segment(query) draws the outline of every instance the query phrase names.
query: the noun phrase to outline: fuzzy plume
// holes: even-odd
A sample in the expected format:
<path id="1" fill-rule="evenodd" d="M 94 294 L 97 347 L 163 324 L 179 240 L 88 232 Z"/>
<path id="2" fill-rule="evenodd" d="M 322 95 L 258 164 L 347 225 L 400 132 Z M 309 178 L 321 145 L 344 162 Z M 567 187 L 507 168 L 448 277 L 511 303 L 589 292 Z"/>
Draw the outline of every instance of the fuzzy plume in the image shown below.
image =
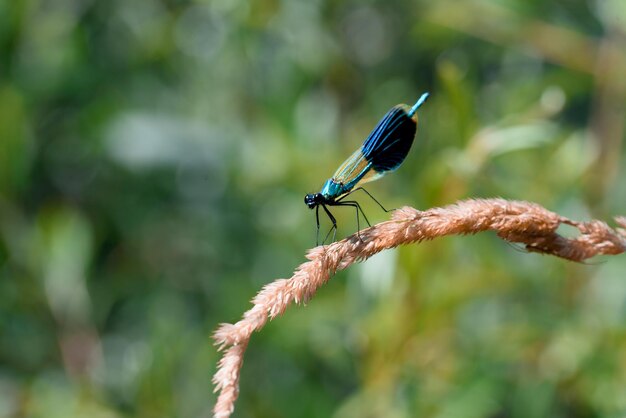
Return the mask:
<path id="1" fill-rule="evenodd" d="M 500 199 L 473 199 L 459 202 L 449 206 L 421 211 L 407 206 L 395 211 L 391 220 L 377 224 L 345 239 L 326 246 L 319 246 L 309 250 L 306 256 L 310 261 L 301 264 L 290 279 L 279 279 L 265 286 L 252 300 L 253 307 L 244 314 L 242 319 L 234 324 L 221 324 L 213 336 L 215 342 L 224 353 L 213 379 L 215 390 L 220 392 L 214 410 L 214 417 L 225 418 L 232 414 L 239 390 L 238 384 L 244 353 L 252 333 L 261 329 L 268 320 L 282 314 L 294 302 L 300 304 L 312 298 L 317 290 L 337 272 L 356 262 L 364 260 L 384 250 L 406 244 L 428 240 L 447 235 L 467 235 L 489 230 L 495 231 L 500 238 L 510 242 L 523 244 L 528 251 L 551 255 L 565 259 L 580 262 L 599 254 L 614 255 L 626 252 L 626 217 L 619 217 L 615 220 L 622 228 L 612 229 L 602 221 L 576 222 L 549 211 L 538 204 Z M 563 224 L 573 226 L 581 232 L 576 238 L 566 238 L 556 233 L 558 227 Z"/>

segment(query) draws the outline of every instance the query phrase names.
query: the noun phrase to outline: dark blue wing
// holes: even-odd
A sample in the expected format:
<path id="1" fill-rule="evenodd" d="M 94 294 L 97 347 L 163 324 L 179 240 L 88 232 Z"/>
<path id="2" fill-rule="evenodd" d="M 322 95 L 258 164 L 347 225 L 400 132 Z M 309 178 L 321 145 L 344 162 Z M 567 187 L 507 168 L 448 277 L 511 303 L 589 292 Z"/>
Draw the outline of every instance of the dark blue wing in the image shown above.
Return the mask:
<path id="1" fill-rule="evenodd" d="M 364 157 L 371 164 L 373 169 L 379 173 L 396 169 L 403 162 L 409 151 L 413 142 L 416 131 L 416 121 L 408 115 L 404 106 L 399 105 L 392 108 L 381 120 L 365 141 L 361 148 Z"/>

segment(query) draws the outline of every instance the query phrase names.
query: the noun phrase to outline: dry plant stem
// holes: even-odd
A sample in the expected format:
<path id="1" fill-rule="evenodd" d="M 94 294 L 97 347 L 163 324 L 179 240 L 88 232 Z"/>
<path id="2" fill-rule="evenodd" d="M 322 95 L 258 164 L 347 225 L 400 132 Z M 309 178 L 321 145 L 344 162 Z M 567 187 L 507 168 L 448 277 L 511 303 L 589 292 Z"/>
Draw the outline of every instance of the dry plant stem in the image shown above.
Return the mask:
<path id="1" fill-rule="evenodd" d="M 599 254 L 619 254 L 626 251 L 626 224 L 626 217 L 615 218 L 621 228 L 614 230 L 601 221 L 579 222 L 572 221 L 533 203 L 500 199 L 462 201 L 450 206 L 422 211 L 407 207 L 395 211 L 391 220 L 360 231 L 359 237 L 355 234 L 341 241 L 309 250 L 307 257 L 310 261 L 299 266 L 290 279 L 279 279 L 265 286 L 252 300 L 254 306 L 244 314 L 242 319 L 234 324 L 221 324 L 214 334 L 214 339 L 220 350 L 225 350 L 213 380 L 216 391 L 220 392 L 214 411 L 214 417 L 228 417 L 232 414 L 238 393 L 239 376 L 245 350 L 252 333 L 262 328 L 267 321 L 283 313 L 292 302 L 299 303 L 306 302 L 336 271 L 344 269 L 356 262 L 364 260 L 381 251 L 402 245 L 432 239 L 443 236 L 472 234 L 493 229 L 500 238 L 510 242 L 524 244 L 529 251 L 552 255 L 574 261 L 582 261 Z M 562 223 L 579 229 L 580 234 L 574 238 L 565 238 L 555 232 Z"/>

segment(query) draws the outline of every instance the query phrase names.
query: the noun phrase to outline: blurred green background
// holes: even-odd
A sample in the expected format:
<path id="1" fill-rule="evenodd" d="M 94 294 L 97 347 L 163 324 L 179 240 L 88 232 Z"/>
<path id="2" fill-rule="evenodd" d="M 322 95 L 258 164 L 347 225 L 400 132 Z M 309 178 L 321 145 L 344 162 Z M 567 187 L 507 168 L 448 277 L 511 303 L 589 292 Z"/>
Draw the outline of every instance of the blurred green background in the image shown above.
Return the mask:
<path id="1" fill-rule="evenodd" d="M 626 113 L 626 3 L 622 0 L 375 1 L 271 0 L 110 0 L 0 1 L 0 417 L 208 417 L 215 400 L 210 379 L 219 356 L 208 336 L 220 322 L 236 322 L 260 287 L 278 277 L 288 277 L 315 241 L 315 216 L 303 204 L 303 196 L 318 189 L 393 104 L 414 102 L 424 90 L 432 95 L 420 112 L 417 141 L 401 169 L 367 188 L 388 207 L 445 205 L 470 196 L 531 200 L 578 220 L 626 215 L 626 151 L 623 147 Z M 306 307 L 294 307 L 253 337 L 245 360 L 236 417 L 513 417 L 624 417 L 626 413 L 626 257 L 605 257 L 582 265 L 520 251 L 488 233 L 473 237 L 453 237 L 389 251 L 337 275 Z M 356 230 L 353 210 L 337 210 L 340 239 Z M 388 218 L 368 199 L 362 198 L 364 209 L 373 222 Z"/>

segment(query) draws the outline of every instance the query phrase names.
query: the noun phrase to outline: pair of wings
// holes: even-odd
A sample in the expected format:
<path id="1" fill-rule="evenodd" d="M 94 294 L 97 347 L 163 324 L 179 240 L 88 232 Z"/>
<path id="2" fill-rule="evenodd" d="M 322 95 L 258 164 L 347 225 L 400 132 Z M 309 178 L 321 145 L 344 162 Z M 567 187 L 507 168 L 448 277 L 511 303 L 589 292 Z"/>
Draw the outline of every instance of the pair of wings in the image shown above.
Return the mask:
<path id="1" fill-rule="evenodd" d="M 417 125 L 417 114 L 410 115 L 409 107 L 405 105 L 397 105 L 392 108 L 380 121 L 364 142 L 362 146 L 357 150 L 340 166 L 332 177 L 333 181 L 345 185 L 347 191 L 358 185 L 375 180 L 398 168 L 407 156 L 415 136 Z"/>

